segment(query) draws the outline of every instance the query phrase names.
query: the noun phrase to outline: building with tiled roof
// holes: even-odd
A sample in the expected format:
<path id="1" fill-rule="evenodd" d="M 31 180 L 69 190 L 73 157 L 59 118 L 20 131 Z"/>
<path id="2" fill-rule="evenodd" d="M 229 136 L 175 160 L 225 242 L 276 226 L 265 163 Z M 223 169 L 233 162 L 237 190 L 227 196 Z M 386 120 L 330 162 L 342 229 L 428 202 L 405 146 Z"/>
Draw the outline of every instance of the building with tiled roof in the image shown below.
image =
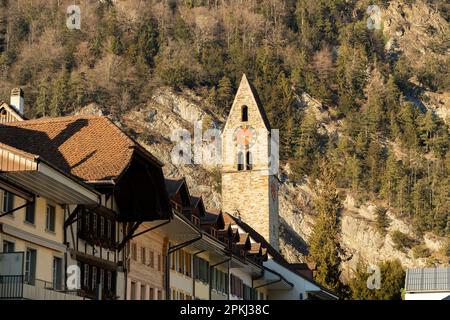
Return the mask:
<path id="1" fill-rule="evenodd" d="M 442 268 L 421 268 L 409 269 L 406 271 L 405 286 L 405 300 L 450 300 L 450 267 L 444 267 Z"/>
<path id="2" fill-rule="evenodd" d="M 172 212 L 162 170 L 162 163 L 107 118 L 99 116 L 71 116 L 58 118 L 48 118 L 0 124 L 0 142 L 7 148 L 21 151 L 25 155 L 30 155 L 43 163 L 51 164 L 52 168 L 95 190 L 101 196 L 95 204 L 75 203 L 66 207 L 65 219 L 63 223 L 63 231 L 68 244 L 66 265 L 77 265 L 81 271 L 81 287 L 76 290 L 78 294 L 91 299 L 125 299 L 127 295 L 125 273 L 130 266 L 127 262 L 132 250 L 129 244 L 130 239 L 150 227 L 142 224 L 163 221 L 170 221 Z M 161 265 L 163 257 L 164 241 L 153 243 L 159 250 Z M 45 189 L 34 188 L 32 193 L 41 197 Z M 164 295 L 161 266 L 160 296 Z M 0 173 L 3 177 L 11 173 Z M 35 180 L 33 185 L 37 186 L 39 181 Z M 25 177 L 19 183 L 28 181 Z"/>

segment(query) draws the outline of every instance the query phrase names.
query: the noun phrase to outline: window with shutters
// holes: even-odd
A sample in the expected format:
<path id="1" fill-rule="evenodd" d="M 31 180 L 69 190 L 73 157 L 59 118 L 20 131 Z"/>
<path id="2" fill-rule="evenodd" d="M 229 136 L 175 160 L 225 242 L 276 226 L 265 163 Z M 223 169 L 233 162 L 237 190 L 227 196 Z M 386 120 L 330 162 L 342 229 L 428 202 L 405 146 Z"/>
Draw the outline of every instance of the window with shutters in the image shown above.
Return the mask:
<path id="1" fill-rule="evenodd" d="M 239 278 L 234 275 L 231 275 L 230 281 L 231 279 L 231 294 L 237 297 L 242 298 L 243 296 L 243 281 Z"/>
<path id="2" fill-rule="evenodd" d="M 194 262 L 194 273 L 195 279 L 205 283 L 208 283 L 209 279 L 208 277 L 209 269 L 209 265 L 208 261 L 198 257 L 195 257 Z"/>

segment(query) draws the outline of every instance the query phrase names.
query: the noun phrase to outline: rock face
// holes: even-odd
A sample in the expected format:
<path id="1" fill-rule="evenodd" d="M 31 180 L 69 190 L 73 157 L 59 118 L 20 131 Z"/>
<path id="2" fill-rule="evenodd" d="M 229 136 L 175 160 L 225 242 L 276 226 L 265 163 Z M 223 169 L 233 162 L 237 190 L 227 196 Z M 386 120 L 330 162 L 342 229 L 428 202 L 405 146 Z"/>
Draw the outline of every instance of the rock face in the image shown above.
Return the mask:
<path id="1" fill-rule="evenodd" d="M 442 52 L 436 48 L 446 47 L 445 44 L 450 40 L 449 25 L 437 10 L 428 5 L 423 0 L 419 0 L 411 4 L 406 1 L 391 1 L 387 9 L 382 10 L 383 33 L 388 38 L 386 48 L 389 53 L 403 53 L 414 66 L 419 66 L 432 56 L 436 58 L 444 58 L 448 51 Z"/>

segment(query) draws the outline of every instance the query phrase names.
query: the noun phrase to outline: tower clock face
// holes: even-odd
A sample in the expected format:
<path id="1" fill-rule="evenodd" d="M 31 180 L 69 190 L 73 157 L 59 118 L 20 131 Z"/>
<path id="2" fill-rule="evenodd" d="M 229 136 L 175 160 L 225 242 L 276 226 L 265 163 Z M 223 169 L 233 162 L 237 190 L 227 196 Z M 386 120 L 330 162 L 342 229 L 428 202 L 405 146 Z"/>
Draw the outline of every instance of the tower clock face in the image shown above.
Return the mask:
<path id="1" fill-rule="evenodd" d="M 255 129 L 249 126 L 242 126 L 238 128 L 237 128 L 234 133 L 234 140 L 236 144 L 236 145 L 244 147 L 249 148 L 255 144 L 257 138 L 257 134 Z"/>

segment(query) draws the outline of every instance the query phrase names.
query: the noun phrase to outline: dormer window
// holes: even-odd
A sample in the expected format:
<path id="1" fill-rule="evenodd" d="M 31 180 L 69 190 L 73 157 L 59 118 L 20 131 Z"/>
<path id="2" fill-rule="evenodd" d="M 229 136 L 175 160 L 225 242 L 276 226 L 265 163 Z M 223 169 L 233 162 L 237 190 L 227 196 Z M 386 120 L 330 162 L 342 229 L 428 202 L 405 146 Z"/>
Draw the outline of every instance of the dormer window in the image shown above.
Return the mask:
<path id="1" fill-rule="evenodd" d="M 247 122 L 248 120 L 248 107 L 244 105 L 242 108 L 242 122 Z"/>

